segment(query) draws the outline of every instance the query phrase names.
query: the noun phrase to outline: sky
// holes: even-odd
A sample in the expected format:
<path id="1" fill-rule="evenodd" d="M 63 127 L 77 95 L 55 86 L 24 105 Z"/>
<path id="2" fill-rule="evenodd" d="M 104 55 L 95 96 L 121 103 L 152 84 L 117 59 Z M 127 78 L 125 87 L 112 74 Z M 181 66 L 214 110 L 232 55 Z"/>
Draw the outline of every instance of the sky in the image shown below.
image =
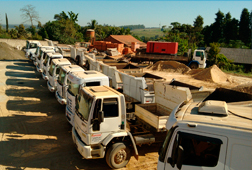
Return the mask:
<path id="1" fill-rule="evenodd" d="M 131 0 L 124 1 L 108 0 L 99 1 L 97 0 L 90 1 L 84 0 L 73 1 L 65 0 L 54 0 L 56 1 L 44 0 L 26 1 L 20 0 L 16 1 L 12 0 L 0 0 L 0 23 L 5 26 L 5 13 L 7 13 L 9 24 L 15 24 L 19 25 L 25 21 L 21 16 L 22 12 L 19 10 L 27 5 L 33 5 L 38 13 L 40 22 L 44 24 L 49 21 L 54 21 L 54 14 L 58 14 L 63 11 L 67 12 L 72 11 L 77 14 L 78 12 L 78 24 L 85 27 L 93 18 L 100 24 L 106 24 L 114 26 L 133 25 L 143 24 L 146 27 L 157 27 L 165 25 L 168 27 L 173 22 L 178 22 L 182 24 L 188 24 L 192 25 L 198 15 L 202 16 L 204 20 L 204 26 L 214 23 L 218 9 L 226 15 L 229 11 L 233 19 L 234 18 L 240 20 L 241 13 L 244 8 L 247 8 L 251 13 L 252 9 L 252 1 L 219 1 L 215 0 L 207 1 L 199 1 L 201 0 L 193 1 L 176 1 L 164 0 L 160 1 L 148 0 L 137 0 L 139 1 Z M 29 22 L 24 24 L 30 24 Z"/>

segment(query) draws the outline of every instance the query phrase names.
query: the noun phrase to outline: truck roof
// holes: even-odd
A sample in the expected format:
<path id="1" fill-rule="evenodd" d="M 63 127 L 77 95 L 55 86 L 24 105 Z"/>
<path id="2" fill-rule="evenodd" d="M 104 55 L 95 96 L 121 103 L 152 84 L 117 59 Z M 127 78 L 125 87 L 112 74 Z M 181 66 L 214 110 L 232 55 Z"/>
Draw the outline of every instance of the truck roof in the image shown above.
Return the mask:
<path id="1" fill-rule="evenodd" d="M 79 71 L 83 71 L 85 70 L 78 65 L 68 65 L 66 66 L 62 66 L 62 69 L 66 72 L 71 72 L 69 71 L 74 72 Z"/>
<path id="2" fill-rule="evenodd" d="M 97 79 L 95 80 L 100 79 L 108 79 L 108 77 L 104 74 L 97 71 L 86 71 L 82 72 L 83 71 L 79 72 L 70 72 L 68 78 L 70 80 L 73 82 L 80 84 L 84 83 L 82 81 L 85 79 L 95 79 L 93 80 Z"/>
<path id="3" fill-rule="evenodd" d="M 35 40 L 36 41 L 32 40 L 27 40 L 27 42 L 31 43 L 35 43 L 40 44 L 40 42 Z"/>
<path id="4" fill-rule="evenodd" d="M 214 126 L 223 126 L 231 128 L 241 129 L 248 130 L 252 131 L 252 107 L 243 106 L 239 106 L 230 104 L 226 104 L 227 110 L 225 111 L 220 111 L 220 108 L 216 108 L 218 107 L 215 102 L 214 110 L 213 112 L 207 111 L 203 109 L 202 113 L 201 110 L 202 104 L 205 105 L 207 104 L 204 101 L 200 106 L 198 102 L 193 102 L 195 103 L 189 104 L 188 103 L 187 107 L 184 107 L 176 114 L 178 121 L 195 123 L 198 124 L 202 124 Z M 221 106 L 224 103 L 222 102 Z"/>
<path id="5" fill-rule="evenodd" d="M 62 56 L 63 58 L 62 54 L 58 53 L 48 53 L 48 56 L 51 57 L 58 56 Z"/>
<path id="6" fill-rule="evenodd" d="M 100 97 L 115 97 L 122 96 L 123 94 L 117 91 L 110 87 L 103 85 L 105 86 L 94 86 L 82 87 L 81 91 L 82 90 L 85 91 L 95 97 L 99 96 Z"/>
<path id="7" fill-rule="evenodd" d="M 70 65 L 72 63 L 70 61 L 65 58 L 58 59 L 57 57 L 57 59 L 53 59 L 52 62 L 56 65 L 66 65 L 66 64 Z"/>

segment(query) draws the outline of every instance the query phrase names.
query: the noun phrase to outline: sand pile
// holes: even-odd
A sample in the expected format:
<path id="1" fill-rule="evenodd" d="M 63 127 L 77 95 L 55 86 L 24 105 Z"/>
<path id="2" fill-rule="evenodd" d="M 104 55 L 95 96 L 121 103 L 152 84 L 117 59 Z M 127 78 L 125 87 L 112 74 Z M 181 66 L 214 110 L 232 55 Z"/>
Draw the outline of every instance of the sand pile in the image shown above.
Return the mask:
<path id="1" fill-rule="evenodd" d="M 252 83 L 248 83 L 244 84 L 237 86 L 233 88 L 232 89 L 232 90 L 236 90 L 237 91 L 246 93 L 251 94 L 252 94 Z"/>
<path id="2" fill-rule="evenodd" d="M 217 83 L 219 83 L 230 82 L 229 77 L 223 72 L 215 65 L 212 66 L 212 67 L 205 69 L 202 71 L 198 73 L 193 75 L 192 77 L 196 79 L 201 80 Z"/>
<path id="3" fill-rule="evenodd" d="M 155 71 L 173 72 L 180 73 L 184 74 L 185 73 L 191 70 L 191 69 L 184 64 L 174 61 L 159 61 L 157 62 L 147 69 L 149 69 Z"/>
<path id="4" fill-rule="evenodd" d="M 11 46 L 4 42 L 0 42 L 0 60 L 11 60 L 26 59 L 25 56 L 25 55 L 24 51 L 17 50 L 17 49 Z"/>

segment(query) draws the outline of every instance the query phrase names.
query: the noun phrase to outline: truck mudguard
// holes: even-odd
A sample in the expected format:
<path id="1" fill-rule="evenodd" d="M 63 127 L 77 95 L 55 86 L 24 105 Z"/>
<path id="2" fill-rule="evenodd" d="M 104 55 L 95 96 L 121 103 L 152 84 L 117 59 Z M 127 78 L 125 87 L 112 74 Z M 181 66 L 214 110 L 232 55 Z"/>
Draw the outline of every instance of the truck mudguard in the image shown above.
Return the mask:
<path id="1" fill-rule="evenodd" d="M 189 66 L 193 63 L 197 63 L 199 65 L 201 64 L 197 61 L 193 60 L 192 61 L 191 60 L 187 66 Z"/>
<path id="2" fill-rule="evenodd" d="M 119 132 L 111 134 L 102 142 L 103 146 L 107 146 L 112 139 L 116 137 L 122 137 L 129 136 L 132 142 L 132 146 L 133 145 L 137 161 L 138 159 L 138 151 L 136 145 L 136 144 L 133 137 L 130 132 Z"/>
<path id="3" fill-rule="evenodd" d="M 115 132 L 117 133 L 113 133 L 109 135 L 104 139 L 102 143 L 104 146 L 108 145 L 108 144 L 113 138 L 118 137 L 123 137 L 128 136 L 127 132 Z"/>

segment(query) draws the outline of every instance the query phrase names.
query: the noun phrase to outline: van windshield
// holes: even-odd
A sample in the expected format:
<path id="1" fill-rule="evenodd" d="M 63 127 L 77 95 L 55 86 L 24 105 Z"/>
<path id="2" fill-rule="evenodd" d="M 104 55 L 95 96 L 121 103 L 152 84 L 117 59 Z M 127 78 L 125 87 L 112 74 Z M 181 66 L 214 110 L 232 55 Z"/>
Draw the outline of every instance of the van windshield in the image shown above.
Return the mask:
<path id="1" fill-rule="evenodd" d="M 93 98 L 85 93 L 82 92 L 78 97 L 77 99 L 76 108 L 77 114 L 83 121 L 83 119 L 87 121 L 88 121 L 89 116 L 91 108 L 93 102 Z"/>
<path id="2" fill-rule="evenodd" d="M 68 90 L 72 95 L 76 96 L 78 93 L 79 88 L 79 84 L 76 84 L 70 81 L 68 81 L 68 86 L 69 84 Z"/>
<path id="3" fill-rule="evenodd" d="M 55 64 L 53 63 L 52 63 L 49 70 L 49 73 L 52 77 L 53 73 L 55 67 Z"/>
<path id="4" fill-rule="evenodd" d="M 66 75 L 66 72 L 62 69 L 60 69 L 58 81 L 62 86 L 64 84 L 64 80 Z"/>

